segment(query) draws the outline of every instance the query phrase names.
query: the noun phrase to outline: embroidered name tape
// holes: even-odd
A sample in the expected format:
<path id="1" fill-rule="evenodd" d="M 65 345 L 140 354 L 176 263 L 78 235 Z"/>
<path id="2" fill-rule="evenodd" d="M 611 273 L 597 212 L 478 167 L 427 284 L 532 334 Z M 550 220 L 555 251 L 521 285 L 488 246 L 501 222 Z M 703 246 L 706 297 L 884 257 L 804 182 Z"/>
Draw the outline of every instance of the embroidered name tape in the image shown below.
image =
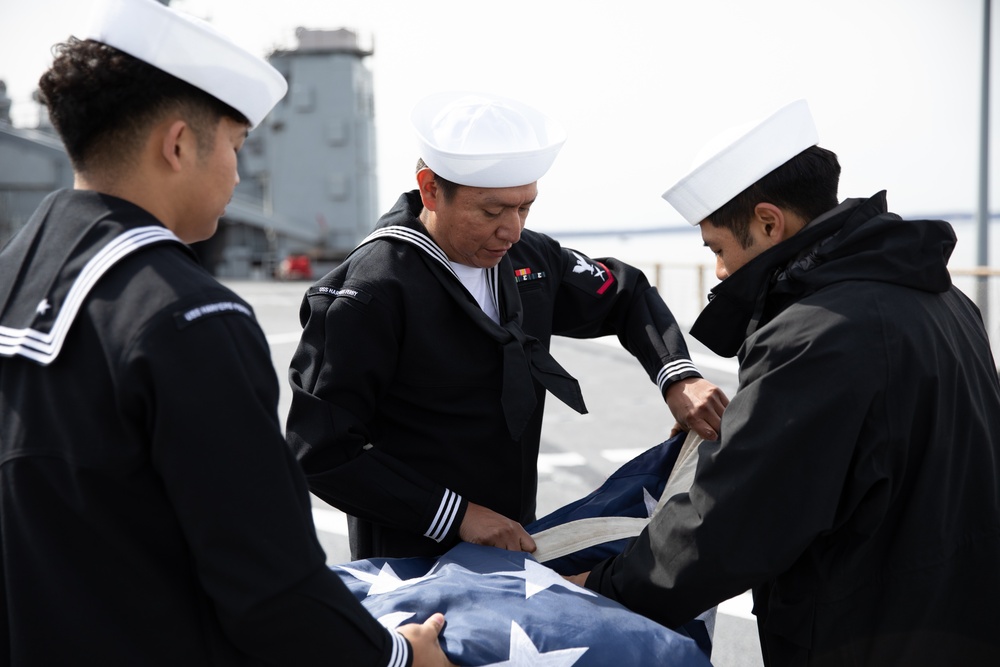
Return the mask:
<path id="1" fill-rule="evenodd" d="M 209 316 L 229 314 L 241 314 L 253 319 L 253 313 L 247 306 L 241 303 L 232 301 L 221 301 L 218 302 L 200 305 L 182 312 L 175 314 L 174 318 L 179 328 L 183 328 Z"/>
<path id="2" fill-rule="evenodd" d="M 366 304 L 370 302 L 372 298 L 369 294 L 353 288 L 343 287 L 338 288 L 327 286 L 317 286 L 310 289 L 306 296 L 325 296 L 335 298 L 345 297 L 357 300 L 362 303 Z"/>

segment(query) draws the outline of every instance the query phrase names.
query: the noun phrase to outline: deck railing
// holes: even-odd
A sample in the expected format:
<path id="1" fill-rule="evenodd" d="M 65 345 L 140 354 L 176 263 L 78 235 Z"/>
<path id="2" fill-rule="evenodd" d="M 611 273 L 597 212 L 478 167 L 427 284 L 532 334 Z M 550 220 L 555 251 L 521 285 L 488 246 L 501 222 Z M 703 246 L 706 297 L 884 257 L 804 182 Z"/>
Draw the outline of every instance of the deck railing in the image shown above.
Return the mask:
<path id="1" fill-rule="evenodd" d="M 654 284 L 671 309 L 679 323 L 687 330 L 707 303 L 707 294 L 717 283 L 714 264 L 698 263 L 687 264 L 651 262 L 635 262 L 634 265 L 643 270 L 652 284 Z M 954 284 L 977 304 L 982 312 L 991 343 L 995 362 L 1000 363 L 1000 268 L 972 267 L 968 268 L 952 267 L 950 271 Z"/>

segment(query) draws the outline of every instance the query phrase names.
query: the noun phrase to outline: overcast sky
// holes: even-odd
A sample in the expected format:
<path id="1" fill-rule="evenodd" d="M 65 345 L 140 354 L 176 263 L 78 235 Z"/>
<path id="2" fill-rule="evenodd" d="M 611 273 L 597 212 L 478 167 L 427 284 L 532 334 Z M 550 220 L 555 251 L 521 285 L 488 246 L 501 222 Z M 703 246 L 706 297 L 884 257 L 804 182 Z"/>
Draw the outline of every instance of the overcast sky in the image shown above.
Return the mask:
<path id="1" fill-rule="evenodd" d="M 684 173 L 701 146 L 725 128 L 764 115 L 793 99 L 807 98 L 817 121 L 822 145 L 838 153 L 844 169 L 840 197 L 867 196 L 887 188 L 891 208 L 902 214 L 976 212 L 983 0 L 510 0 L 494 3 L 467 0 L 174 0 L 172 6 L 209 20 L 262 57 L 275 47 L 295 48 L 294 28 L 352 28 L 375 53 L 367 62 L 374 75 L 379 172 L 379 199 L 383 209 L 411 185 L 415 154 L 407 116 L 415 100 L 429 92 L 454 89 L 493 91 L 536 105 L 568 126 L 569 139 L 554 166 L 540 183 L 540 198 L 529 221 L 543 229 L 635 228 L 683 224 L 680 217 L 659 195 Z M 86 19 L 89 3 L 84 0 L 0 0 L 0 75 L 15 102 L 14 119 L 21 125 L 31 118 L 30 94 L 51 59 L 50 46 L 73 32 Z M 991 208 L 1000 209 L 998 102 L 993 109 Z M 999 58 L 993 57 L 992 82 L 997 88 Z"/>

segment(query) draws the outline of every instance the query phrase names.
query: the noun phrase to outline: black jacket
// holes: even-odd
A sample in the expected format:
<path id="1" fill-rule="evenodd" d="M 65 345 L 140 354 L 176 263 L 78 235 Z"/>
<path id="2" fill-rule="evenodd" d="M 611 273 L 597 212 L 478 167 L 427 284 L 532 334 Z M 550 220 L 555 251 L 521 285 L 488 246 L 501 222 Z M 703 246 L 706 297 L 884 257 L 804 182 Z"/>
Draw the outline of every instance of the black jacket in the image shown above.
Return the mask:
<path id="1" fill-rule="evenodd" d="M 135 665 L 389 664 L 394 651 L 408 651 L 365 611 L 328 568 L 313 527 L 305 479 L 284 443 L 277 415 L 278 387 L 266 342 L 249 306 L 200 267 L 190 250 L 149 214 L 128 202 L 91 192 L 62 191 L 47 198 L 31 220 L 0 253 L 0 618 L 0 664 L 45 666 L 74 664 Z"/>
<path id="2" fill-rule="evenodd" d="M 526 524 L 534 519 L 537 481 L 537 460 L 546 385 L 574 404 L 579 398 L 547 351 L 552 334 L 584 338 L 616 334 L 662 390 L 679 379 L 698 376 L 672 314 L 639 270 L 611 259 L 593 260 L 563 247 L 546 236 L 527 230 L 490 275 L 503 326 L 492 322 L 454 274 L 444 253 L 434 244 L 417 218 L 421 208 L 418 192 L 405 193 L 369 238 L 337 268 L 309 289 L 300 313 L 304 331 L 290 371 L 293 398 L 287 425 L 288 440 L 307 473 L 312 492 L 349 514 L 353 557 L 437 555 L 452 547 L 469 500 Z M 514 387 L 509 376 L 514 365 L 527 366 L 521 348 L 541 372 Z M 527 401 L 522 424 L 510 419 L 504 404 Z"/>
<path id="3" fill-rule="evenodd" d="M 720 355 L 740 354 L 740 385 L 723 418 L 721 442 L 704 443 L 691 492 L 673 497 L 626 553 L 593 569 L 587 585 L 665 624 L 675 625 L 751 587 L 767 665 L 1000 665 L 997 604 L 1000 590 L 1000 398 L 996 368 L 977 308 L 951 284 L 946 263 L 956 240 L 949 224 L 938 221 L 905 221 L 886 211 L 883 192 L 870 200 L 850 200 L 750 262 L 720 284 L 691 332 Z"/>

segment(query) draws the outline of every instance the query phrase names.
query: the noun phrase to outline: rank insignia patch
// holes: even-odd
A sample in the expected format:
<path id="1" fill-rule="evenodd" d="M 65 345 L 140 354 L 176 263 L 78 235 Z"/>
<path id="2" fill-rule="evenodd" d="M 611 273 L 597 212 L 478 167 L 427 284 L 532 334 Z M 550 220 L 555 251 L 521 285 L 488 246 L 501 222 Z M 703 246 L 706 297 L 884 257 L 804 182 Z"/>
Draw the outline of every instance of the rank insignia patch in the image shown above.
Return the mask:
<path id="1" fill-rule="evenodd" d="M 603 295 L 606 291 L 615 281 L 614 275 L 600 262 L 592 260 L 574 251 L 573 252 L 578 261 L 572 268 L 572 275 L 568 274 L 571 283 L 588 291 L 592 291 L 598 295 Z"/>

